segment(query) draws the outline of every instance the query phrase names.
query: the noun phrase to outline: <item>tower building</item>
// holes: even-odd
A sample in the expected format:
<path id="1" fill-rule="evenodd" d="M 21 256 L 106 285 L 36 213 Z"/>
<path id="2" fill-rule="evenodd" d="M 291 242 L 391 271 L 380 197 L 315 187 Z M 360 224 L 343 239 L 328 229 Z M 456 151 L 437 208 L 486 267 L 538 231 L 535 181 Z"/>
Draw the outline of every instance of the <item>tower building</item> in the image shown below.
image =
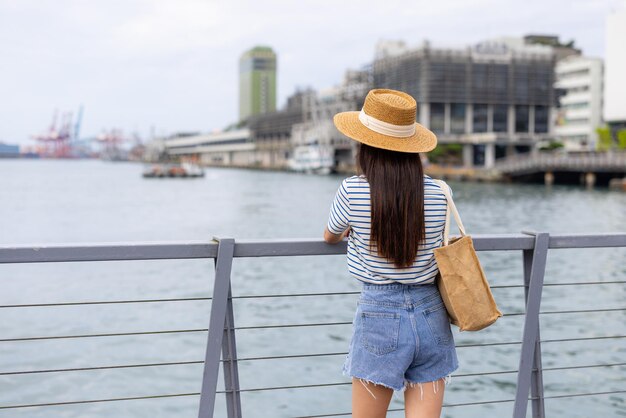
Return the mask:
<path id="1" fill-rule="evenodd" d="M 247 51 L 241 56 L 239 64 L 239 119 L 243 121 L 254 115 L 276 111 L 276 54 L 270 47 L 258 46 Z"/>

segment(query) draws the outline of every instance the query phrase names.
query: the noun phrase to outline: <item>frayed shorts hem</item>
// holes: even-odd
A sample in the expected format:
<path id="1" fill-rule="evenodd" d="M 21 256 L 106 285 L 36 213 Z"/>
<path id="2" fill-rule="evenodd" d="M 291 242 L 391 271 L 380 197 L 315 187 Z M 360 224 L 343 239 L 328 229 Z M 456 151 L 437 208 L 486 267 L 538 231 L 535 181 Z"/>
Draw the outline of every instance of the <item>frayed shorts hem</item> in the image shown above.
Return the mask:
<path id="1" fill-rule="evenodd" d="M 450 384 L 451 382 L 452 373 L 453 373 L 460 367 L 457 363 L 451 370 L 439 377 L 438 378 L 419 381 L 413 381 L 406 379 L 405 380 L 405 386 L 408 385 L 414 385 L 427 383 L 439 381 L 439 380 L 444 379 L 446 386 Z"/>
<path id="2" fill-rule="evenodd" d="M 357 380 L 364 384 L 366 383 L 384 387 L 392 390 L 397 391 L 403 392 L 406 388 L 408 386 L 404 385 L 403 387 L 397 388 L 389 385 L 385 383 L 379 382 L 362 377 L 356 375 L 352 375 L 344 371 L 343 374 L 344 376 L 356 379 Z M 366 388 L 367 390 L 367 386 L 365 386 Z"/>
<path id="3" fill-rule="evenodd" d="M 384 387 L 400 393 L 411 387 L 419 386 L 423 398 L 423 390 L 422 385 L 427 383 L 436 382 L 443 379 L 444 383 L 444 386 L 448 386 L 451 382 L 452 372 L 457 369 L 456 367 L 453 371 L 439 378 L 433 380 L 423 381 L 418 382 L 416 381 L 405 380 L 403 386 L 399 387 L 394 387 L 385 383 L 380 382 L 355 375 L 353 375 L 345 371 L 342 372 L 344 376 L 356 379 L 360 381 L 370 393 L 374 396 L 372 392 L 368 389 L 365 383 L 371 384 Z M 434 389 L 435 393 L 438 391 L 438 385 Z"/>

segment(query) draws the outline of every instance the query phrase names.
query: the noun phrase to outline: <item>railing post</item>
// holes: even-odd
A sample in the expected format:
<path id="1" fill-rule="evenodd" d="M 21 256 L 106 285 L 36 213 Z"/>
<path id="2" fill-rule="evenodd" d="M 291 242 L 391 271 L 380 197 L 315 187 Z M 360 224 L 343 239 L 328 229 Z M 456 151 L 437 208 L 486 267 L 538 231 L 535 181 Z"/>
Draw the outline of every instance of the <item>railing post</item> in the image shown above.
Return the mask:
<path id="1" fill-rule="evenodd" d="M 213 238 L 219 242 L 217 256 L 215 263 L 215 276 L 207 344 L 199 409 L 199 418 L 213 418 L 221 352 L 226 348 L 225 355 L 225 360 L 230 360 L 225 363 L 225 379 L 227 394 L 227 398 L 229 417 L 241 417 L 236 359 L 233 355 L 235 348 L 234 339 L 230 277 L 234 252 L 234 238 L 218 239 Z M 238 384 L 234 391 L 233 383 Z"/>
<path id="2" fill-rule="evenodd" d="M 541 350 L 540 323 L 537 324 L 535 350 L 534 348 L 530 391 L 532 400 L 531 402 L 533 418 L 545 418 L 544 394 L 543 389 L 542 355 Z M 528 297 L 531 273 L 531 269 L 533 260 L 533 250 L 523 250 L 523 266 L 525 289 L 525 301 L 528 302 Z"/>
<path id="3" fill-rule="evenodd" d="M 234 324 L 234 314 L 233 309 L 231 285 L 229 280 L 227 306 L 223 338 L 222 343 L 222 349 L 224 380 L 226 393 L 227 418 L 242 418 L 239 379 L 236 343 Z"/>
<path id="4" fill-rule="evenodd" d="M 541 349 L 539 341 L 539 314 L 549 242 L 549 233 L 532 233 L 535 237 L 534 250 L 524 250 L 523 259 L 526 305 L 526 311 L 524 324 L 522 345 L 517 383 L 517 387 L 513 414 L 513 418 L 525 418 L 527 409 L 529 389 L 531 390 L 533 418 L 544 418 L 545 414 L 544 406 L 541 358 Z"/>

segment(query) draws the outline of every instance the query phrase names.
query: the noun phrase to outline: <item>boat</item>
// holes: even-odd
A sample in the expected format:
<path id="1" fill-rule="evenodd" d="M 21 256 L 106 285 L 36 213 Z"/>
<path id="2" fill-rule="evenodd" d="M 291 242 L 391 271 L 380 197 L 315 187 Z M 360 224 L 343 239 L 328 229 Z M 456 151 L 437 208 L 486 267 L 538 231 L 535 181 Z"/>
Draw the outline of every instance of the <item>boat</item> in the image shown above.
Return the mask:
<path id="1" fill-rule="evenodd" d="M 334 159 L 332 147 L 323 147 L 319 145 L 317 141 L 312 141 L 304 145 L 296 146 L 294 149 L 293 156 L 289 161 L 289 167 L 292 171 L 320 174 L 330 174 L 334 165 Z"/>
<path id="2" fill-rule="evenodd" d="M 189 162 L 183 162 L 181 163 L 157 163 L 151 164 L 144 169 L 143 174 L 143 178 L 191 178 L 202 177 L 204 176 L 204 172 L 203 168 L 196 164 Z"/>

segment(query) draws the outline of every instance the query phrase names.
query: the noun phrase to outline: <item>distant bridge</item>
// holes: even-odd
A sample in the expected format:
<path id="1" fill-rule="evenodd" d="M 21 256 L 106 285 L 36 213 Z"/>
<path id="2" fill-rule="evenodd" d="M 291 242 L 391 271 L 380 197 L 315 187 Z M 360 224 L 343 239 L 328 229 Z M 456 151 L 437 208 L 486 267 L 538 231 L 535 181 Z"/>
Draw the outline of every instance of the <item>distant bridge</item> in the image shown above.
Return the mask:
<path id="1" fill-rule="evenodd" d="M 543 175 L 546 183 L 554 183 L 554 174 L 559 173 L 571 177 L 579 174 L 585 184 L 594 185 L 597 176 L 601 176 L 607 180 L 614 177 L 626 177 L 626 152 L 621 151 L 616 152 L 563 153 L 556 152 L 529 154 L 520 154 L 497 161 L 494 168 L 503 175 L 510 178 L 529 177 Z"/>

